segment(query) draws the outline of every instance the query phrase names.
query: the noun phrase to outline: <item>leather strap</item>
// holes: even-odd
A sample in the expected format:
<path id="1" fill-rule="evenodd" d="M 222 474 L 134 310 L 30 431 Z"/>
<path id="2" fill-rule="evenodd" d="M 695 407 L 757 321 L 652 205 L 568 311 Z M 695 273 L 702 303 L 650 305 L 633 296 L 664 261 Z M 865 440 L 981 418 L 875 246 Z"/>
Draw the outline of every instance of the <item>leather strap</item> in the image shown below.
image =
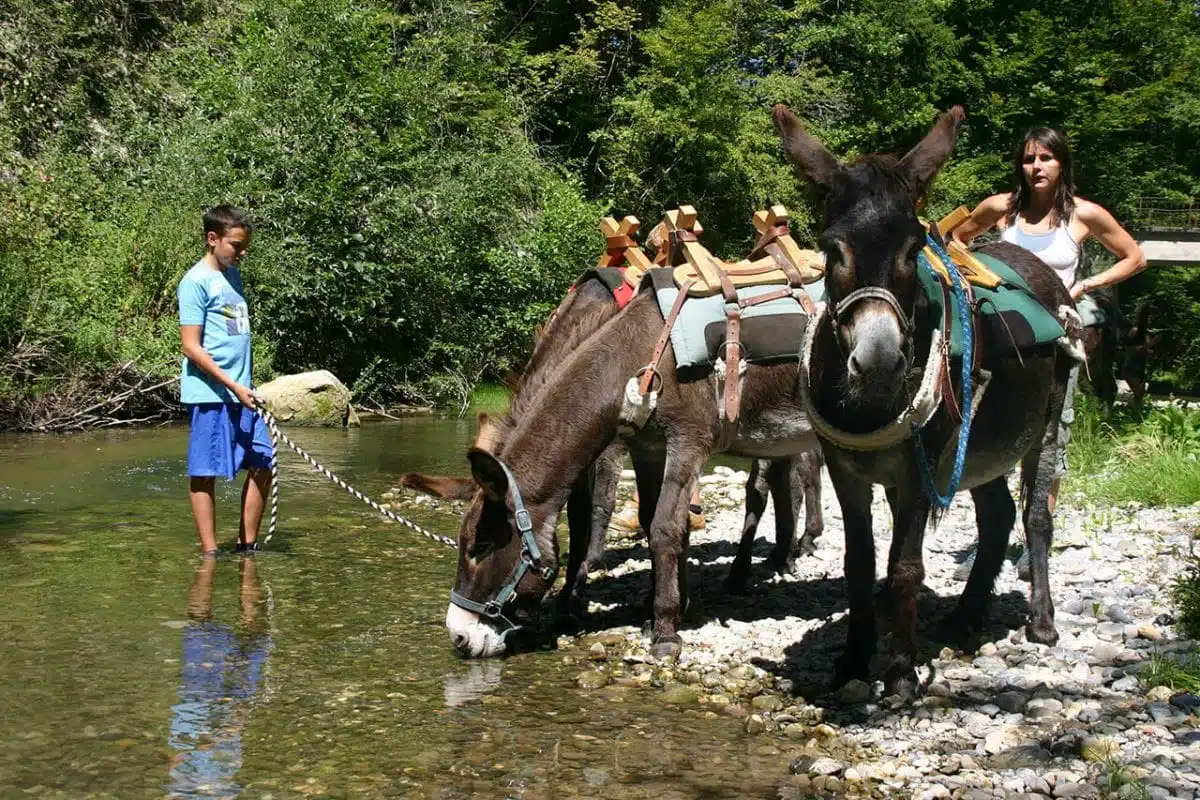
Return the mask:
<path id="1" fill-rule="evenodd" d="M 789 288 L 782 288 L 777 290 L 753 297 L 740 299 L 738 303 L 741 308 L 746 308 L 779 299 L 789 298 L 793 298 L 793 290 Z"/>
<path id="2" fill-rule="evenodd" d="M 742 345 L 740 341 L 741 308 L 735 306 L 727 310 L 727 328 L 725 346 L 726 376 L 725 383 L 725 411 L 726 419 L 731 423 L 736 421 L 739 413 L 740 399 L 740 377 L 739 372 L 742 353 Z"/>
<path id="3" fill-rule="evenodd" d="M 951 375 L 950 360 L 952 322 L 954 311 L 952 304 L 952 294 L 944 281 L 939 280 L 943 295 L 943 341 L 945 345 L 939 357 L 943 359 L 944 366 L 941 378 L 941 392 L 943 402 L 951 419 L 955 425 L 961 424 L 963 417 L 955 394 Z"/>
<path id="4" fill-rule="evenodd" d="M 639 391 L 643 396 L 649 393 L 652 385 L 654 376 L 659 374 L 657 369 L 670 338 L 670 334 L 682 307 L 688 296 L 688 292 L 695 281 L 690 279 L 680 287 L 676 298 L 669 313 L 665 319 L 663 329 L 654 347 L 649 363 L 642 369 L 639 384 Z"/>

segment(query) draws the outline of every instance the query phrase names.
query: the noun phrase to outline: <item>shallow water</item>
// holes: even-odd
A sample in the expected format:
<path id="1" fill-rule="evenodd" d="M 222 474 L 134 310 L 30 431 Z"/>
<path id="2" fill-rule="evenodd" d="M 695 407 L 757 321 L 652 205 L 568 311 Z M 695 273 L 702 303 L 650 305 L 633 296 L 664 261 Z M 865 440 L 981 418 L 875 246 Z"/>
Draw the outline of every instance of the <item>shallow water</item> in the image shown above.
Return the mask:
<path id="1" fill-rule="evenodd" d="M 770 739 L 745 736 L 738 720 L 661 706 L 661 692 L 617 686 L 586 692 L 573 684 L 580 665 L 564 665 L 561 653 L 545 650 L 487 662 L 464 662 L 453 653 L 442 625 L 455 566 L 455 554 L 379 518 L 288 453 L 281 457 L 281 518 L 275 555 L 201 563 L 186 496 L 184 427 L 68 436 L 0 436 L 0 703 L 0 796 L 131 797 L 773 797 L 787 780 L 787 759 Z M 294 437 L 320 461 L 375 497 L 407 470 L 462 472 L 473 425 L 465 421 L 416 418 L 345 431 L 296 429 Z M 239 484 L 218 484 L 218 528 L 227 548 L 235 535 Z M 457 533 L 453 518 L 432 512 L 420 522 L 448 536 Z"/>

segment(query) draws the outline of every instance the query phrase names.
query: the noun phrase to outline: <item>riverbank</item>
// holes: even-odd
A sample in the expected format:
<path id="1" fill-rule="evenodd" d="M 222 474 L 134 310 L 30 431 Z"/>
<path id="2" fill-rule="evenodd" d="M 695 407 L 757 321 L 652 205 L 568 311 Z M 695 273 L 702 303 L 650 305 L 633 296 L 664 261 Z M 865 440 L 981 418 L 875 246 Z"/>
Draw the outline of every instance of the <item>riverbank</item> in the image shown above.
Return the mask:
<path id="1" fill-rule="evenodd" d="M 962 495 L 926 540 L 926 588 L 920 610 L 926 696 L 912 708 L 893 709 L 878 695 L 881 685 L 851 684 L 830 696 L 827 683 L 845 636 L 841 516 L 827 475 L 824 479 L 825 532 L 814 555 L 800 560 L 796 575 L 770 576 L 763 564 L 775 526 L 769 509 L 756 546 L 754 583 L 747 597 L 727 594 L 721 584 L 732 561 L 741 527 L 745 474 L 718 467 L 701 485 L 709 525 L 692 535 L 690 566 L 692 597 L 679 663 L 658 666 L 650 657 L 630 599 L 648 591 L 649 558 L 642 537 L 611 537 L 604 564 L 589 590 L 595 632 L 558 640 L 565 657 L 596 664 L 579 676 L 582 684 L 609 680 L 662 685 L 664 702 L 694 704 L 705 711 L 742 717 L 747 730 L 801 743 L 808 752 L 791 763 L 797 788 L 872 794 L 910 793 L 923 797 L 1097 796 L 1102 789 L 1123 797 L 1192 797 L 1200 795 L 1200 739 L 1195 696 L 1145 686 L 1137 676 L 1154 658 L 1177 659 L 1196 648 L 1174 632 L 1170 588 L 1187 565 L 1188 544 L 1200 520 L 1200 508 L 1093 510 L 1063 506 L 1057 518 L 1050 577 L 1061 640 L 1054 648 L 1026 643 L 1022 630 L 1029 587 L 1015 574 L 1016 546 L 1001 573 L 982 646 L 974 654 L 940 648 L 928 638 L 934 622 L 952 606 L 963 586 L 953 575 L 975 534 L 973 505 Z M 879 489 L 872 509 L 878 530 L 890 517 Z M 877 564 L 886 565 L 888 535 L 878 537 Z"/>
<path id="2" fill-rule="evenodd" d="M 1001 798 L 1030 797 L 1200 797 L 1200 727 L 1196 696 L 1154 686 L 1138 678 L 1152 663 L 1185 659 L 1196 647 L 1175 630 L 1170 587 L 1187 567 L 1190 542 L 1200 520 L 1200 507 L 1093 509 L 1063 505 L 1058 515 L 1051 564 L 1051 586 L 1061 640 L 1055 648 L 1027 643 L 1022 632 L 1029 586 L 1018 578 L 1014 564 L 1023 538 L 1019 525 L 997 585 L 981 647 L 975 653 L 944 649 L 930 639 L 934 623 L 951 608 L 963 586 L 953 575 L 975 537 L 974 510 L 968 496 L 960 496 L 937 528 L 926 536 L 926 588 L 919 607 L 925 696 L 912 707 L 896 708 L 880 695 L 881 685 L 856 682 L 830 694 L 828 682 L 844 641 L 846 601 L 842 578 L 843 539 L 840 511 L 827 476 L 823 476 L 826 529 L 814 554 L 799 561 L 795 575 L 771 575 L 763 562 L 773 541 L 774 517 L 768 508 L 755 548 L 755 569 L 748 595 L 730 595 L 722 585 L 735 554 L 742 521 L 745 473 L 719 467 L 700 482 L 709 524 L 692 535 L 689 562 L 691 604 L 682 633 L 685 645 L 679 661 L 659 663 L 649 656 L 640 599 L 649 591 L 649 559 L 644 537 L 611 531 L 604 563 L 588 588 L 590 619 L 585 634 L 557 638 L 563 659 L 580 667 L 577 684 L 593 691 L 611 685 L 659 687 L 663 704 L 690 707 L 703 716 L 729 715 L 742 720 L 746 733 L 778 739 L 796 791 L 874 796 Z M 891 517 L 877 488 L 873 510 L 878 531 Z M 881 529 L 876 564 L 885 565 L 890 536 Z"/>

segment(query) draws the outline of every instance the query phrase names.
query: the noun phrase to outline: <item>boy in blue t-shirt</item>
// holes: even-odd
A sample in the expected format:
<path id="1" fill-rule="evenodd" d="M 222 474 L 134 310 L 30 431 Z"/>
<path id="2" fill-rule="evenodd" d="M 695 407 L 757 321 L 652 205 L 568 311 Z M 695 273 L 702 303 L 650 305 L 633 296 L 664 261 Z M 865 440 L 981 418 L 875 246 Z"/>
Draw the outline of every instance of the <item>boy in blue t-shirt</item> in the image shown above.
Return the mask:
<path id="1" fill-rule="evenodd" d="M 237 551 L 250 554 L 258 550 L 257 537 L 271 478 L 269 469 L 272 447 L 264 420 L 255 412 L 257 399 L 252 387 L 250 318 L 237 263 L 247 250 L 253 228 L 248 216 L 239 209 L 223 205 L 208 209 L 203 218 L 206 253 L 182 278 L 178 290 L 182 352 L 181 400 L 188 408 L 191 420 L 188 459 L 190 501 L 204 557 L 217 556 L 214 489 L 216 475 L 231 481 L 239 470 L 246 468 L 249 474 L 244 486 Z"/>

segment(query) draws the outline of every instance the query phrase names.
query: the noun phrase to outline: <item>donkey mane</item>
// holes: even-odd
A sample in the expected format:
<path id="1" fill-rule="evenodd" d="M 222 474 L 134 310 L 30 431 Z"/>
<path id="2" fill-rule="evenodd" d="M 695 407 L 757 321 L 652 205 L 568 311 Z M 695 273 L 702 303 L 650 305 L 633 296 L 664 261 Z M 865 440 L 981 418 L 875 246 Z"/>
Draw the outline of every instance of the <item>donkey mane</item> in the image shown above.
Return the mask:
<path id="1" fill-rule="evenodd" d="M 498 421 L 501 442 L 505 441 L 529 409 L 535 406 L 535 399 L 566 358 L 618 311 L 615 303 L 603 303 L 573 315 L 572 307 L 579 301 L 580 287 L 556 313 L 554 319 L 545 326 L 526 367 L 515 387 L 514 398 L 510 408 Z M 563 319 L 570 320 L 570 327 L 564 327 Z"/>

